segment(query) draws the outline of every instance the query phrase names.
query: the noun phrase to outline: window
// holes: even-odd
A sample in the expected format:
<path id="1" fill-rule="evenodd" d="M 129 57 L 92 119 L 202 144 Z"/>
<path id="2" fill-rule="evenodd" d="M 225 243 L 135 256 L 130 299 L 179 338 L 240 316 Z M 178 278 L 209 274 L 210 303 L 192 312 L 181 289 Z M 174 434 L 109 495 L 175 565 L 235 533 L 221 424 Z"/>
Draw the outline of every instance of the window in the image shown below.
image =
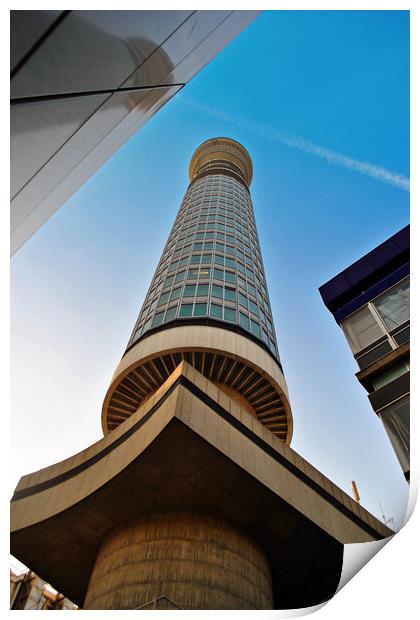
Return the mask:
<path id="1" fill-rule="evenodd" d="M 237 280 L 238 284 L 243 288 L 246 289 L 246 283 L 241 276 L 238 275 Z"/>
<path id="2" fill-rule="evenodd" d="M 186 285 L 184 291 L 184 297 L 194 297 L 195 293 L 196 285 Z"/>
<path id="3" fill-rule="evenodd" d="M 144 330 L 148 329 L 148 327 L 149 329 L 152 323 L 152 319 L 149 319 L 144 325 Z"/>
<path id="4" fill-rule="evenodd" d="M 216 279 L 223 280 L 224 272 L 221 270 L 215 268 L 214 271 L 214 278 Z"/>
<path id="5" fill-rule="evenodd" d="M 133 338 L 132 337 L 131 342 L 133 342 L 139 338 L 143 330 L 141 326 L 135 331 Z"/>
<path id="6" fill-rule="evenodd" d="M 153 320 L 152 327 L 156 326 L 161 324 L 163 320 L 164 312 L 161 312 L 156 314 Z"/>
<path id="7" fill-rule="evenodd" d="M 407 361 L 402 361 L 385 370 L 378 375 L 374 377 L 372 381 L 374 389 L 377 390 L 389 383 L 395 379 L 401 376 L 409 371 L 409 365 Z"/>
<path id="8" fill-rule="evenodd" d="M 208 296 L 209 286 L 208 284 L 199 284 L 197 287 L 197 296 Z"/>
<path id="9" fill-rule="evenodd" d="M 224 310 L 224 318 L 226 321 L 235 322 L 236 322 L 236 310 L 233 310 L 235 309 L 225 307 Z"/>
<path id="10" fill-rule="evenodd" d="M 261 336 L 264 342 L 268 345 L 269 345 L 269 342 L 268 335 L 264 329 L 262 329 L 262 331 Z"/>
<path id="11" fill-rule="evenodd" d="M 241 327 L 249 331 L 249 318 L 241 312 L 239 314 L 239 320 Z"/>
<path id="12" fill-rule="evenodd" d="M 185 271 L 179 272 L 181 273 L 176 274 L 174 282 L 178 282 L 184 279 L 185 275 Z"/>
<path id="13" fill-rule="evenodd" d="M 172 301 L 179 298 L 181 293 L 181 287 L 179 287 L 175 289 L 174 288 L 170 296 L 170 301 Z"/>
<path id="14" fill-rule="evenodd" d="M 167 310 L 165 317 L 165 321 L 169 321 L 174 319 L 176 315 L 177 307 L 178 306 L 173 306 Z"/>
<path id="15" fill-rule="evenodd" d="M 251 329 L 251 333 L 258 337 L 260 337 L 260 328 L 258 324 L 254 321 L 251 318 L 250 323 Z"/>
<path id="16" fill-rule="evenodd" d="M 165 293 L 160 296 L 158 304 L 159 306 L 166 303 L 169 297 L 169 292 Z"/>
<path id="17" fill-rule="evenodd" d="M 256 315 L 258 316 L 258 308 L 256 304 L 250 300 L 249 303 L 249 307 L 252 312 Z"/>
<path id="18" fill-rule="evenodd" d="M 409 320 L 410 285 L 409 280 L 407 280 L 393 288 L 378 299 L 373 302 L 374 305 L 389 330 L 393 330 L 394 329 L 403 323 Z"/>
<path id="19" fill-rule="evenodd" d="M 241 293 L 239 293 L 239 304 L 245 307 L 246 308 L 248 308 L 248 302 L 245 296 Z"/>
<path id="20" fill-rule="evenodd" d="M 225 271 L 225 279 L 227 282 L 234 283 L 236 282 L 236 277 L 234 273 L 227 271 Z"/>
<path id="21" fill-rule="evenodd" d="M 217 285 L 213 285 L 212 288 L 212 296 L 218 298 L 222 299 L 223 297 L 223 287 Z"/>
<path id="22" fill-rule="evenodd" d="M 192 315 L 193 304 L 182 304 L 180 309 L 179 316 L 182 317 L 187 317 Z"/>
<path id="23" fill-rule="evenodd" d="M 342 322 L 342 327 L 348 340 L 353 353 L 360 351 L 382 337 L 384 335 L 375 318 L 370 311 L 367 305 Z"/>
<path id="24" fill-rule="evenodd" d="M 229 301 L 236 301 L 236 292 L 234 289 L 226 288 L 225 287 L 224 294 L 224 298 Z"/>
<path id="25" fill-rule="evenodd" d="M 210 315 L 213 317 L 222 319 L 222 306 L 220 306 L 216 304 L 211 304 L 210 309 Z"/>
<path id="26" fill-rule="evenodd" d="M 407 472 L 410 468 L 410 437 L 409 396 L 406 396 L 379 412 L 381 418 L 395 452 L 404 472 Z"/>
<path id="27" fill-rule="evenodd" d="M 194 309 L 194 316 L 205 316 L 207 313 L 207 304 L 205 303 L 196 303 Z"/>

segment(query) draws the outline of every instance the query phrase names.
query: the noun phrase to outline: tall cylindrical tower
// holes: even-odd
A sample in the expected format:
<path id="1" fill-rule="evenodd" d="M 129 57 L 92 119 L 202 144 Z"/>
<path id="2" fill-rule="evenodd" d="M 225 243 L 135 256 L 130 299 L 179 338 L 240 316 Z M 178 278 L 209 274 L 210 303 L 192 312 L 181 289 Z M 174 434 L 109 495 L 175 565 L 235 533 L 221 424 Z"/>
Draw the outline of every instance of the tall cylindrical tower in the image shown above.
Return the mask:
<path id="1" fill-rule="evenodd" d="M 193 154 L 189 170 L 190 182 L 123 357 L 117 368 L 103 404 L 102 421 L 104 433 L 109 433 L 128 417 L 161 386 L 178 364 L 184 359 L 231 396 L 283 441 L 290 443 L 292 432 L 292 419 L 285 382 L 279 356 L 261 253 L 249 189 L 253 173 L 251 157 L 243 146 L 232 139 L 220 137 L 204 141 Z"/>
<path id="2" fill-rule="evenodd" d="M 105 437 L 80 453 L 21 479 L 12 499 L 12 553 L 84 609 L 290 609 L 313 606 L 328 599 L 336 590 L 341 575 L 343 544 L 381 539 L 392 534 L 289 447 L 292 431 L 292 419 L 278 353 L 249 188 L 252 177 L 252 162 L 246 150 L 234 140 L 218 138 L 204 142 L 191 157 L 190 183 L 129 342 L 105 397 L 102 416 Z"/>

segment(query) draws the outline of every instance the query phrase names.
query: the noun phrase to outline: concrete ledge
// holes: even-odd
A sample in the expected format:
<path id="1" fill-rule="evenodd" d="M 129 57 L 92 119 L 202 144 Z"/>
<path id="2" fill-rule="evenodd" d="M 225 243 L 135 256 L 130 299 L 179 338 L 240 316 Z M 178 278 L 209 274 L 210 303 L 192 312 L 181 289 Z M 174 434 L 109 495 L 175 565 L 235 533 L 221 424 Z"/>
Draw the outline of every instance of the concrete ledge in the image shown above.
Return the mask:
<path id="1" fill-rule="evenodd" d="M 273 576 L 273 589 L 277 608 L 303 607 L 315 604 L 333 594 L 340 578 L 343 543 L 370 541 L 394 534 L 260 424 L 246 411 L 191 366 L 183 362 L 166 383 L 139 411 L 107 437 L 72 458 L 25 477 L 19 484 L 12 501 L 12 534 L 11 551 L 16 557 L 81 606 L 98 550 L 106 534 L 118 525 L 137 515 L 165 511 L 190 510 L 215 515 L 237 524 L 257 540 L 267 552 Z"/>
<path id="2" fill-rule="evenodd" d="M 104 400 L 102 411 L 102 425 L 105 435 L 108 431 L 108 416 L 111 401 L 120 384 L 129 375 L 139 369 L 147 362 L 165 355 L 186 352 L 206 352 L 219 355 L 239 361 L 257 372 L 259 376 L 264 378 L 270 386 L 276 398 L 280 400 L 284 409 L 287 428 L 284 432 L 284 440 L 289 445 L 291 440 L 293 431 L 293 422 L 286 383 L 279 365 L 261 346 L 246 337 L 231 331 L 213 326 L 184 325 L 166 329 L 158 332 L 152 333 L 127 351 L 121 360 L 114 373 L 112 381 Z"/>

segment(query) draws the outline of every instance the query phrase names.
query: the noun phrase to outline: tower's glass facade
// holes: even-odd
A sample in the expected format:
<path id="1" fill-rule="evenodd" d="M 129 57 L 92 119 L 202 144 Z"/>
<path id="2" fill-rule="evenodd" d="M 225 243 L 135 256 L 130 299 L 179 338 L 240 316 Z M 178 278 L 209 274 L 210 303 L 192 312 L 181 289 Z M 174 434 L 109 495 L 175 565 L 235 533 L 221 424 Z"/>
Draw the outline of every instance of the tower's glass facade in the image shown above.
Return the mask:
<path id="1" fill-rule="evenodd" d="M 278 352 L 269 299 L 251 198 L 248 187 L 252 173 L 252 165 L 248 154 L 242 146 L 232 140 L 218 139 L 226 149 L 226 144 L 235 149 L 249 167 L 248 177 L 242 166 L 230 161 L 220 159 L 202 162 L 197 156 L 212 140 L 200 146 L 192 160 L 197 160 L 190 171 L 191 181 L 184 198 L 129 342 L 128 347 L 132 346 L 146 333 L 170 322 L 191 321 L 197 319 L 221 322 L 226 328 L 242 330 L 265 345 L 278 361 Z"/>
<path id="2" fill-rule="evenodd" d="M 289 444 L 292 434 L 292 416 L 287 394 L 287 388 L 280 363 L 249 187 L 252 180 L 252 161 L 246 149 L 235 141 L 225 138 L 215 138 L 202 143 L 192 156 L 189 169 L 190 182 L 125 352 L 115 372 L 102 409 L 102 423 L 105 434 L 115 429 L 157 391 L 182 362 L 191 366 L 230 396 L 240 406 L 283 441 Z"/>

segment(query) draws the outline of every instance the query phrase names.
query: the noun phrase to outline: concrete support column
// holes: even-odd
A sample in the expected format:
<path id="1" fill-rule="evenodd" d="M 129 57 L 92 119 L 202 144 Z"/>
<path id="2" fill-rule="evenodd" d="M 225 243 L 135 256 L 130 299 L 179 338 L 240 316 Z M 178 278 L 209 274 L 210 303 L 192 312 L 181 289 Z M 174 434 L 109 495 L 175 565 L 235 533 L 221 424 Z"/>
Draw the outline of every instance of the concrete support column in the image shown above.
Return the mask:
<path id="1" fill-rule="evenodd" d="M 204 514 L 187 512 L 157 513 L 139 517 L 111 532 L 104 541 L 98 554 L 85 599 L 84 609 L 135 609 L 162 597 L 169 601 L 168 607 L 175 605 L 183 609 L 273 609 L 270 569 L 264 553 L 258 544 L 228 521 Z"/>

